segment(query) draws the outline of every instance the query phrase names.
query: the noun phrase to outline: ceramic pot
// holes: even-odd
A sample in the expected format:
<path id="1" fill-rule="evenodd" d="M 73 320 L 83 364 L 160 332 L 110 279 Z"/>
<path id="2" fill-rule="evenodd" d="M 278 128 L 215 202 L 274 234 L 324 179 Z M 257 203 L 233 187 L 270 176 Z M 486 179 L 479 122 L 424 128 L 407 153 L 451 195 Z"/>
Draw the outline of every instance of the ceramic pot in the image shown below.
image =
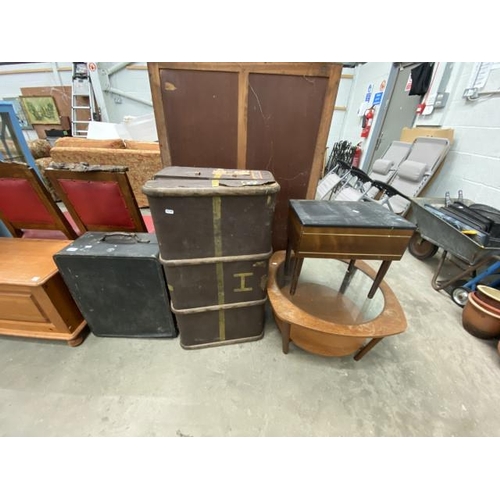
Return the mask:
<path id="1" fill-rule="evenodd" d="M 469 298 L 462 312 L 462 322 L 463 326 L 467 332 L 476 337 L 483 339 L 493 339 L 500 336 L 500 314 L 495 314 L 487 310 L 477 303 L 473 294 L 469 294 Z"/>
<path id="2" fill-rule="evenodd" d="M 492 306 L 497 308 L 500 312 L 500 290 L 488 286 L 482 285 L 477 286 L 476 294 L 483 302 L 487 303 Z"/>
<path id="3" fill-rule="evenodd" d="M 485 301 L 475 292 L 471 292 L 468 296 L 473 295 L 473 299 L 476 305 L 478 305 L 492 314 L 500 316 L 500 304 L 496 305 L 492 305 L 489 303 Z"/>

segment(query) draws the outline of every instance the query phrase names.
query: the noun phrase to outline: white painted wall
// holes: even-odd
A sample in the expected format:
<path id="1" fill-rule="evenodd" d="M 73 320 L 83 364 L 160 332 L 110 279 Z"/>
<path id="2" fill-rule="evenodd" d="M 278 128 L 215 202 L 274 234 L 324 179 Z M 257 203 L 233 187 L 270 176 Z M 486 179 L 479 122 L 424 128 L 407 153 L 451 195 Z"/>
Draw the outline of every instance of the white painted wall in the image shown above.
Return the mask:
<path id="1" fill-rule="evenodd" d="M 452 196 L 457 195 L 459 189 L 463 190 L 465 198 L 491 205 L 500 209 L 500 95 L 482 97 L 476 101 L 470 102 L 462 97 L 469 80 L 474 64 L 455 62 L 446 89 L 450 94 L 446 107 L 434 110 L 432 114 L 425 116 L 420 116 L 416 119 L 415 126 L 435 126 L 454 129 L 455 137 L 454 142 L 442 168 L 424 195 L 432 197 L 443 197 L 448 190 Z M 373 84 L 376 90 L 381 81 L 387 78 L 392 63 L 367 63 L 356 68 L 348 104 L 348 109 L 337 138 L 355 143 L 360 141 L 361 119 L 356 112 L 364 98 L 369 83 Z M 500 89 L 500 64 L 492 70 L 483 91 Z M 373 136 L 362 144 L 364 151 Z"/>
<path id="2" fill-rule="evenodd" d="M 354 68 L 342 68 L 342 77 L 340 81 L 336 100 L 335 107 L 344 107 L 348 109 L 345 111 L 336 109 L 333 113 L 332 121 L 327 142 L 327 157 L 329 155 L 334 143 L 343 140 L 342 133 L 345 119 L 349 111 L 349 100 L 353 83 L 353 78 L 345 78 L 348 77 L 353 77 L 355 71 Z"/>
<path id="3" fill-rule="evenodd" d="M 0 66 L 0 98 L 7 97 L 17 97 L 21 95 L 21 88 L 25 87 L 58 86 L 71 85 L 71 69 L 68 71 L 60 71 L 54 72 L 54 68 L 71 68 L 72 62 L 63 62 L 53 63 L 48 62 L 44 63 L 36 63 L 12 65 L 4 65 Z M 42 69 L 46 70 L 46 72 L 20 73 L 16 73 L 12 74 L 13 71 L 20 71 L 39 70 Z"/>
<path id="4" fill-rule="evenodd" d="M 35 63 L 11 65 L 4 65 L 0 67 L 0 99 L 5 98 L 15 98 L 21 95 L 21 88 L 28 87 L 39 87 L 62 86 L 71 85 L 71 72 L 72 62 L 59 62 L 57 63 L 49 62 L 43 63 Z M 39 138 L 34 130 L 23 130 L 26 140 L 33 140 Z M 25 73 L 24 71 L 30 71 L 31 70 L 38 70 L 31 73 Z M 61 71 L 65 68 L 69 68 L 69 70 Z M 22 73 L 17 73 L 17 71 L 23 71 Z"/>
<path id="5" fill-rule="evenodd" d="M 0 67 L 0 99 L 4 97 L 9 98 L 21 96 L 21 87 L 60 86 L 72 85 L 72 62 L 45 62 L 43 63 L 36 63 L 12 65 L 5 65 Z M 151 102 L 151 94 L 147 70 L 133 70 L 125 68 L 110 77 L 110 84 L 114 87 Z M 109 117 L 109 121 L 116 123 L 122 122 L 125 116 L 142 116 L 153 113 L 153 107 L 132 100 L 125 97 L 117 97 L 105 92 L 105 102 Z M 24 131 L 27 140 L 36 139 L 38 135 L 33 131 Z M 106 69 L 117 63 L 108 61 L 107 63 L 97 63 L 99 68 Z M 132 63 L 139 66 L 146 66 L 145 62 Z M 67 68 L 70 70 L 56 71 L 61 68 Z M 16 73 L 19 69 L 23 73 Z M 26 72 L 34 69 L 34 72 Z"/>
<path id="6" fill-rule="evenodd" d="M 147 100 L 152 102 L 149 78 L 147 70 L 137 70 L 125 68 L 109 76 L 109 84 L 113 87 L 139 98 Z M 121 123 L 126 116 L 141 116 L 153 113 L 153 107 L 122 96 L 118 96 L 108 92 L 103 92 L 109 121 L 113 123 Z M 97 64 L 100 71 L 107 70 L 118 62 L 99 62 Z M 146 66 L 147 62 L 135 62 L 131 65 L 138 66 Z M 101 83 L 105 80 L 101 77 Z"/>
<path id="7" fill-rule="evenodd" d="M 446 191 L 450 191 L 452 196 L 456 195 L 459 189 L 463 190 L 465 198 L 500 208 L 500 95 L 480 97 L 477 101 L 471 102 L 462 97 L 475 63 L 454 63 L 453 70 L 446 91 L 451 93 L 446 107 L 434 111 L 431 115 L 418 117 L 416 126 L 437 126 L 454 129 L 455 137 L 453 145 L 441 170 L 427 192 L 426 196 L 443 197 Z M 482 91 L 500 89 L 500 68 L 492 70 L 487 82 Z"/>

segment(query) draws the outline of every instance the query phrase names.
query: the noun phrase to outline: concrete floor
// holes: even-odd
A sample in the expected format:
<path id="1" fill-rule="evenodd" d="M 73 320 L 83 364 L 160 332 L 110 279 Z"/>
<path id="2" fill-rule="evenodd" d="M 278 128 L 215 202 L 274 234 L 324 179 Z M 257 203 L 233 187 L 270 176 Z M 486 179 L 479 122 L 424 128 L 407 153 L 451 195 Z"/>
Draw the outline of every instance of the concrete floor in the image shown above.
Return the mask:
<path id="1" fill-rule="evenodd" d="M 62 343 L 0 337 L 0 435 L 5 436 L 500 436 L 500 362 L 495 343 L 480 340 L 469 335 L 461 326 L 461 311 L 444 292 L 435 292 L 429 284 L 438 256 L 422 263 L 407 253 L 402 261 L 393 264 L 386 278 L 405 310 L 409 326 L 405 333 L 386 339 L 357 363 L 351 358 L 325 358 L 309 354 L 292 345 L 288 356 L 281 353 L 281 339 L 269 312 L 264 338 L 256 342 L 206 349 L 186 351 L 181 348 L 178 340 L 139 340 L 100 338 L 90 335 L 80 347 L 72 348 Z"/>

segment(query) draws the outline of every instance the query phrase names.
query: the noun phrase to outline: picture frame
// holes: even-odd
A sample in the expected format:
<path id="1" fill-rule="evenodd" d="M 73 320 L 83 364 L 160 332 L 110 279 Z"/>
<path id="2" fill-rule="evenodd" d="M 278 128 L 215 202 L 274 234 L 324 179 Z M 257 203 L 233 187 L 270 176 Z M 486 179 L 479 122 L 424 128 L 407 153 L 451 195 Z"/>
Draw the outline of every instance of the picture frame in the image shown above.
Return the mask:
<path id="1" fill-rule="evenodd" d="M 27 118 L 25 114 L 19 97 L 3 97 L 2 100 L 4 102 L 10 103 L 14 106 L 14 111 L 18 119 L 20 126 L 22 130 L 33 130 L 33 126 L 29 123 Z"/>
<path id="2" fill-rule="evenodd" d="M 32 125 L 60 125 L 61 121 L 56 103 L 52 96 L 20 96 L 22 106 L 28 121 Z"/>

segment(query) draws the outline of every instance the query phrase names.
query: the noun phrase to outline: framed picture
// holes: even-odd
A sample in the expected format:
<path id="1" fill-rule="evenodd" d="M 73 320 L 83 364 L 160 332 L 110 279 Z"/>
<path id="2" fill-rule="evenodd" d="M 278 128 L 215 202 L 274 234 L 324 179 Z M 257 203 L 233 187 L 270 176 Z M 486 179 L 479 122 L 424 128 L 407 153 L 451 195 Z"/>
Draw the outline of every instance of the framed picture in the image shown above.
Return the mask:
<path id="1" fill-rule="evenodd" d="M 14 111 L 18 119 L 20 126 L 22 130 L 33 130 L 32 125 L 28 121 L 25 114 L 20 101 L 19 97 L 3 97 L 1 101 L 7 102 L 12 104 L 14 108 Z"/>
<path id="2" fill-rule="evenodd" d="M 48 125 L 52 124 L 57 125 L 61 124 L 59 113 L 54 98 L 50 96 L 38 97 L 19 96 L 26 116 L 29 123 L 33 125 Z"/>

